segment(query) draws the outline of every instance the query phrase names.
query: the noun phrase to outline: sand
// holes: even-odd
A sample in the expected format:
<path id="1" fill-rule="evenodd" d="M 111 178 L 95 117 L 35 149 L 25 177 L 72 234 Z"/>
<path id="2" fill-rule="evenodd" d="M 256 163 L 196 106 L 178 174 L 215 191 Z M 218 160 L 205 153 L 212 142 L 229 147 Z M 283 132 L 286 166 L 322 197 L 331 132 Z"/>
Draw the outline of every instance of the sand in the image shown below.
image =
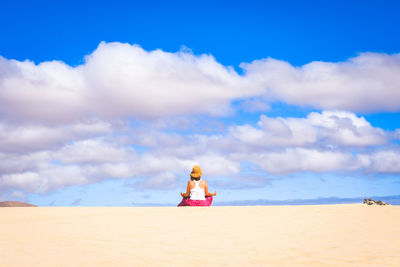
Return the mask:
<path id="1" fill-rule="evenodd" d="M 182 266 L 186 265 L 191 266 L 400 266 L 400 206 L 367 206 L 357 205 L 219 207 L 181 208 L 167 207 L 78 207 L 0 208 L 0 266 Z"/>

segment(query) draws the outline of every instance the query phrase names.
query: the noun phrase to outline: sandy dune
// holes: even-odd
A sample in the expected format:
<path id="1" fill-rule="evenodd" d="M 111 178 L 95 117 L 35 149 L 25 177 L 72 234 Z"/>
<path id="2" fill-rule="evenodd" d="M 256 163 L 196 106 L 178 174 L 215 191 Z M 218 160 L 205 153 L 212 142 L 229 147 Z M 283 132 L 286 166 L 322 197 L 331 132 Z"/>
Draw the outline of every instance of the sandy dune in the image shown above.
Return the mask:
<path id="1" fill-rule="evenodd" d="M 114 208 L 0 208 L 0 266 L 170 266 L 364 266 L 400 266 L 400 206 L 329 205 L 324 206 L 276 206 L 181 208 L 170 207 L 154 208 L 122 207 Z"/>

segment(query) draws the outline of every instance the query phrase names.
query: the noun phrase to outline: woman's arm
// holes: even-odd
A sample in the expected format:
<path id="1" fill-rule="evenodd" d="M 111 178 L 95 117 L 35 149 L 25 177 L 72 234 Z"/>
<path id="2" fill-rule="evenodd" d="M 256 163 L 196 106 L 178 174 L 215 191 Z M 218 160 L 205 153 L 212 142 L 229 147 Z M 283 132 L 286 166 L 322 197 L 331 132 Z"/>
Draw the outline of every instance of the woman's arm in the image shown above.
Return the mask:
<path id="1" fill-rule="evenodd" d="M 184 195 L 181 191 L 181 196 L 184 197 L 189 197 L 190 193 L 190 180 L 187 185 L 187 189 L 185 194 Z"/>
<path id="2" fill-rule="evenodd" d="M 215 190 L 214 193 L 209 193 L 208 189 L 208 185 L 206 181 L 205 183 L 205 189 L 204 187 L 205 191 L 205 196 L 216 196 L 217 192 Z"/>

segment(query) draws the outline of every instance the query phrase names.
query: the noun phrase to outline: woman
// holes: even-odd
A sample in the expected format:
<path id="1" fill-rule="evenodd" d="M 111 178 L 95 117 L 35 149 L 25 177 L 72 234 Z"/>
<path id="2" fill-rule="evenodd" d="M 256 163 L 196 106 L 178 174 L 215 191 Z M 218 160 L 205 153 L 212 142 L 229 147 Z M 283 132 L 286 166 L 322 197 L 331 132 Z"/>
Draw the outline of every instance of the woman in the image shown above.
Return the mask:
<path id="1" fill-rule="evenodd" d="M 181 195 L 183 198 L 181 202 L 178 206 L 210 206 L 212 202 L 214 196 L 216 196 L 216 190 L 213 194 L 208 192 L 208 185 L 205 180 L 201 180 L 202 172 L 199 166 L 194 166 L 190 175 L 191 179 L 188 181 L 186 193 L 184 195 L 181 191 Z"/>

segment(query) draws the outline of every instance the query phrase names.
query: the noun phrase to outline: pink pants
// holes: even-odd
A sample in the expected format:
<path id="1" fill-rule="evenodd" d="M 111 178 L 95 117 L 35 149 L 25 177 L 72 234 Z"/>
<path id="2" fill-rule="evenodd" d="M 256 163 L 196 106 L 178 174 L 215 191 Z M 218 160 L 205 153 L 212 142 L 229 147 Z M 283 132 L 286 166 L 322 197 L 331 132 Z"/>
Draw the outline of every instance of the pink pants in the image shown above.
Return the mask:
<path id="1" fill-rule="evenodd" d="M 192 200 L 188 197 L 184 197 L 178 206 L 178 207 L 189 206 L 210 206 L 212 202 L 213 198 L 211 195 L 210 197 L 206 197 L 206 199 L 204 200 Z"/>

